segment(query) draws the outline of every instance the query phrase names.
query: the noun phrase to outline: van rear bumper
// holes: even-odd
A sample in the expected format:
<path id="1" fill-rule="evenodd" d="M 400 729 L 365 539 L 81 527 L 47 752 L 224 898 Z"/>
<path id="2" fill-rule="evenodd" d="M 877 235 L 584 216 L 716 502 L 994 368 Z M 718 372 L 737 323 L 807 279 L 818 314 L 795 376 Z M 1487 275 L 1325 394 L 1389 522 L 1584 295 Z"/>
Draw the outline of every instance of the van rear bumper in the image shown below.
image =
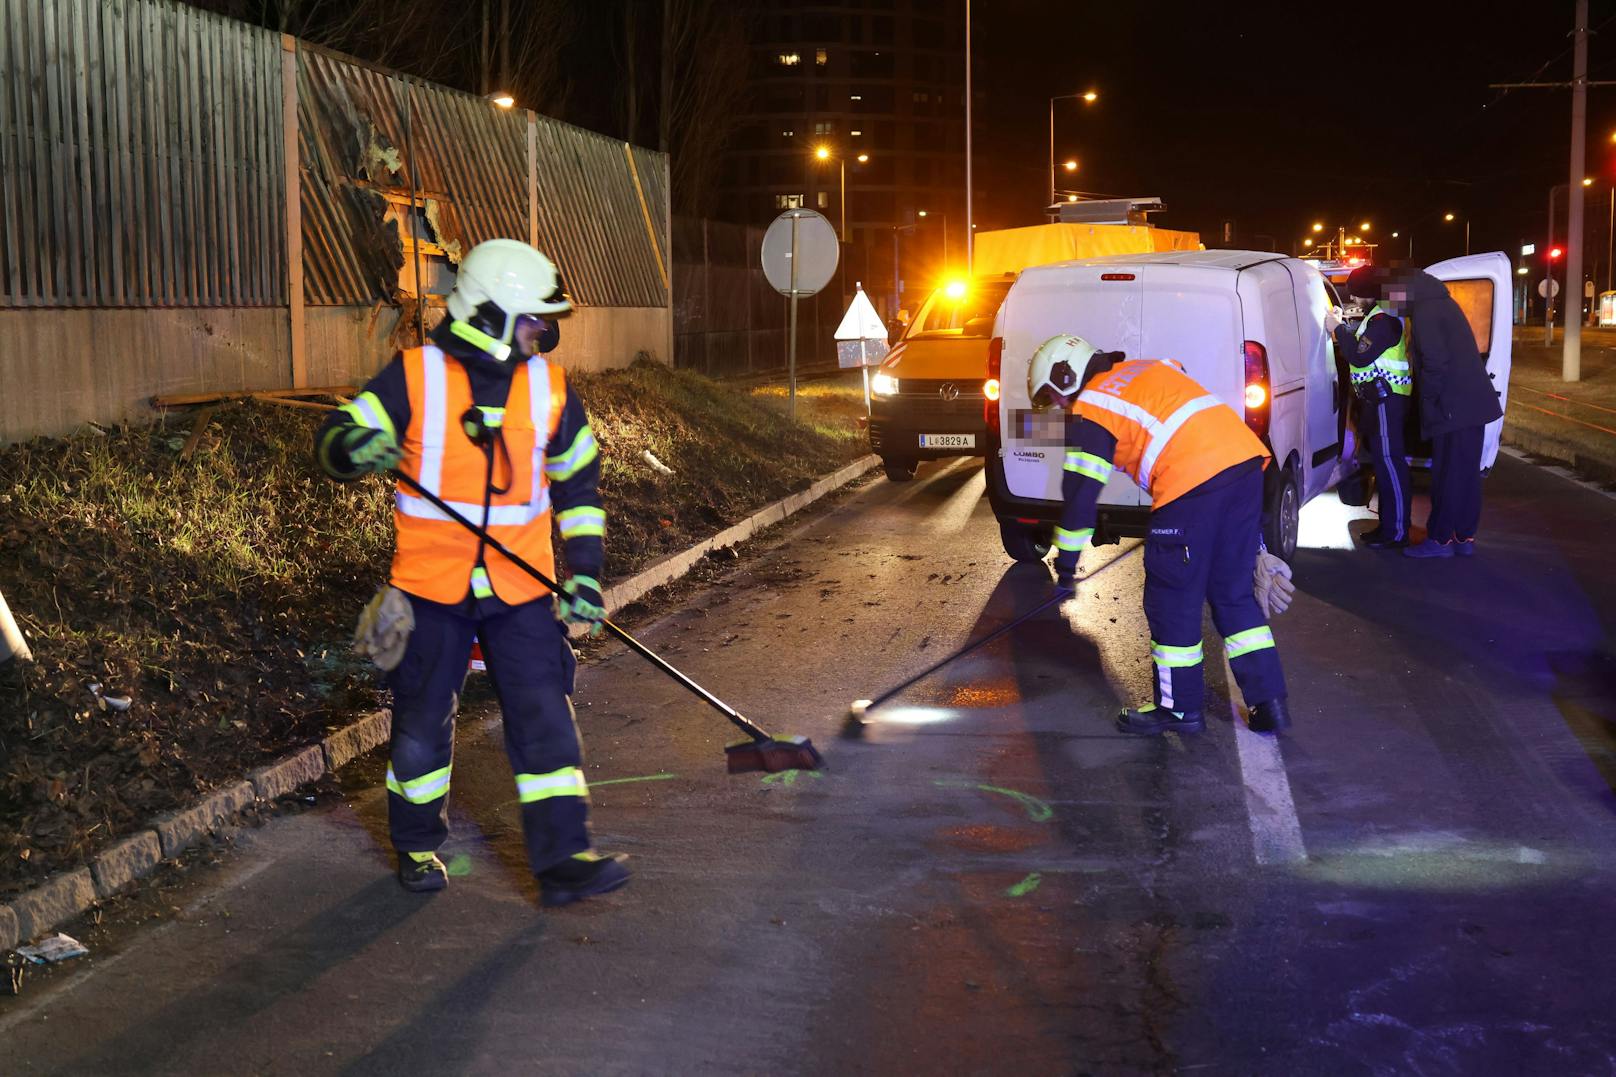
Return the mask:
<path id="1" fill-rule="evenodd" d="M 999 453 L 999 443 L 996 438 L 988 448 L 985 468 L 988 497 L 997 519 L 1026 523 L 1055 524 L 1059 522 L 1062 507 L 1060 502 L 1016 497 L 1008 490 Z M 1103 504 L 1099 507 L 1092 544 L 1097 545 L 1113 544 L 1124 538 L 1144 538 L 1149 531 L 1150 506 L 1108 506 Z"/>

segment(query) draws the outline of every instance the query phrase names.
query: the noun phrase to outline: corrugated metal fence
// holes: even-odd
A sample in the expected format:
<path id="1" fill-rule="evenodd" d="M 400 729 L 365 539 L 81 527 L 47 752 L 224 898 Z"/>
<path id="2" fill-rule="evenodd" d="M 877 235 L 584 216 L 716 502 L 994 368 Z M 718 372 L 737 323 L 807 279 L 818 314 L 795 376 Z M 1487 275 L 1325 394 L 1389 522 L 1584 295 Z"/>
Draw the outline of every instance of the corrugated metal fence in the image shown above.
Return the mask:
<path id="1" fill-rule="evenodd" d="M 163 0 L 0 0 L 0 306 L 283 306 L 288 302 L 281 36 Z M 531 238 L 554 256 L 576 301 L 585 306 L 667 307 L 668 203 L 666 156 L 526 112 L 502 112 L 477 97 L 373 68 L 300 42 L 297 51 L 297 105 L 303 262 L 308 303 L 358 306 L 393 298 L 401 259 L 398 224 L 385 218 L 389 197 L 409 192 L 404 205 L 422 205 L 451 261 L 484 238 Z"/>
<path id="2" fill-rule="evenodd" d="M 287 293 L 279 36 L 178 5 L 104 0 L 0 0 L 0 306 L 284 306 Z"/>

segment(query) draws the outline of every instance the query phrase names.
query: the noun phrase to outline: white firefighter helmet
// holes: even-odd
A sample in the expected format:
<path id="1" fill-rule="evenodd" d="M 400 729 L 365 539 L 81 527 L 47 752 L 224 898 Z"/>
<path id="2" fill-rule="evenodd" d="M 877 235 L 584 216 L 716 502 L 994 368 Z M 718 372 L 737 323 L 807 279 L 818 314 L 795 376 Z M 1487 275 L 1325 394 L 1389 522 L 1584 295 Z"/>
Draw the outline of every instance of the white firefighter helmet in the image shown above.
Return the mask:
<path id="1" fill-rule="evenodd" d="M 1028 396 L 1034 409 L 1043 410 L 1055 406 L 1063 398 L 1076 393 L 1080 387 L 1080 379 L 1090 360 L 1097 352 L 1096 348 L 1081 337 L 1062 335 L 1049 338 L 1035 351 L 1028 369 Z"/>
<path id="2" fill-rule="evenodd" d="M 507 346 L 512 342 L 517 318 L 522 315 L 547 315 L 568 311 L 572 306 L 563 294 L 559 272 L 549 258 L 528 244 L 513 239 L 494 239 L 478 244 L 462 260 L 446 304 L 450 316 L 457 321 L 468 323 Z"/>

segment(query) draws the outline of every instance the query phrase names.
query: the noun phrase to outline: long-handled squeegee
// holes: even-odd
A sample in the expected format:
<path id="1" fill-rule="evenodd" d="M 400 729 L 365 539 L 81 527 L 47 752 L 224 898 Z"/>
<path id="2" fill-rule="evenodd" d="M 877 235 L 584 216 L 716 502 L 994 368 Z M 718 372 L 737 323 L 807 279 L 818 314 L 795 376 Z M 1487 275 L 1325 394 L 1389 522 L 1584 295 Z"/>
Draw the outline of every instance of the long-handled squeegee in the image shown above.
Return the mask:
<path id="1" fill-rule="evenodd" d="M 823 767 L 823 757 L 806 737 L 774 737 L 698 684 L 611 621 L 602 619 L 604 629 L 719 712 L 744 732 L 749 739 L 726 746 L 727 769 L 730 774 L 757 771 L 814 770 Z M 448 504 L 407 475 L 393 470 L 392 477 L 430 502 L 440 511 L 466 528 L 520 569 L 557 594 L 562 593 L 559 585 Z"/>
<path id="2" fill-rule="evenodd" d="M 843 727 L 843 736 L 860 737 L 868 724 L 867 713 L 943 667 L 990 643 L 1053 606 L 1073 597 L 1076 592 L 1057 588 L 1053 595 L 1032 609 L 1018 616 L 987 634 L 967 644 L 874 698 L 856 700 L 851 705 Z M 1081 582 L 1092 579 L 1132 553 L 1131 549 L 1114 558 L 1082 578 Z"/>

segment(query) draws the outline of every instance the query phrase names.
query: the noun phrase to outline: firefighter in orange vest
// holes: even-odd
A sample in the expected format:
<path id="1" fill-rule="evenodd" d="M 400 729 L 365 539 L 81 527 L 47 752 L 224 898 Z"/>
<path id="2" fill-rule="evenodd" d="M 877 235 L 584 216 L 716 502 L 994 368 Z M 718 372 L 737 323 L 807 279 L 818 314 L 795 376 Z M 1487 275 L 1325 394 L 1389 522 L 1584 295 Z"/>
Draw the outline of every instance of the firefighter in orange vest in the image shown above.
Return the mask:
<path id="1" fill-rule="evenodd" d="M 1120 712 L 1118 730 L 1137 735 L 1203 731 L 1202 610 L 1207 601 L 1249 712 L 1248 725 L 1259 732 L 1275 732 L 1289 725 L 1284 679 L 1273 638 L 1253 591 L 1253 571 L 1259 554 L 1263 471 L 1270 454 L 1237 414 L 1185 374 L 1175 361 L 1125 360 L 1121 352 L 1099 352 L 1081 337 L 1057 336 L 1044 342 L 1029 366 L 1029 397 L 1035 409 L 1067 408 L 1062 519 L 1055 533 L 1057 584 L 1072 590 L 1079 554 L 1092 540 L 1099 496 L 1115 468 L 1122 468 L 1153 499 L 1145 550 L 1144 610 L 1152 633 L 1154 702 Z"/>
<path id="2" fill-rule="evenodd" d="M 393 698 L 391 754 L 387 777 L 390 828 L 403 887 L 414 892 L 444 888 L 447 874 L 437 852 L 446 838 L 455 710 L 475 635 L 503 713 L 506 748 L 514 771 L 529 861 L 545 905 L 561 905 L 616 889 L 630 878 L 620 859 L 594 851 L 587 826 L 587 791 L 571 700 L 576 664 L 562 621 L 597 626 L 604 616 L 600 582 L 605 516 L 597 487 L 600 471 L 596 441 L 584 411 L 560 366 L 538 355 L 554 334 L 553 316 L 570 309 L 554 264 L 528 244 L 500 238 L 478 245 L 462 260 L 443 322 L 426 346 L 401 352 L 316 434 L 317 457 L 327 473 L 342 481 L 395 467 L 481 525 L 518 555 L 554 579 L 553 529 L 561 532 L 570 576 L 556 596 L 402 484 L 395 491 L 396 548 L 388 584 L 368 606 L 359 634 L 387 675 Z"/>

